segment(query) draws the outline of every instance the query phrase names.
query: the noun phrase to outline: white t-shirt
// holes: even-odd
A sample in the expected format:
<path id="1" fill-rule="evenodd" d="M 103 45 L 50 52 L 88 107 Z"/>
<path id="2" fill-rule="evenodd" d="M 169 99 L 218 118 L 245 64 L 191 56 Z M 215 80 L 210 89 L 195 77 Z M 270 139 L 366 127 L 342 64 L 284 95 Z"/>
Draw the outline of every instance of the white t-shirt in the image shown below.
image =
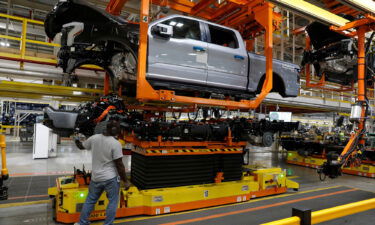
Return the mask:
<path id="1" fill-rule="evenodd" d="M 92 151 L 92 175 L 91 179 L 95 182 L 102 182 L 113 178 L 119 175 L 118 174 L 114 161 L 115 160 L 123 157 L 122 148 L 121 143 L 111 136 L 105 136 L 101 134 L 96 134 L 87 139 L 83 144 L 84 148 Z"/>

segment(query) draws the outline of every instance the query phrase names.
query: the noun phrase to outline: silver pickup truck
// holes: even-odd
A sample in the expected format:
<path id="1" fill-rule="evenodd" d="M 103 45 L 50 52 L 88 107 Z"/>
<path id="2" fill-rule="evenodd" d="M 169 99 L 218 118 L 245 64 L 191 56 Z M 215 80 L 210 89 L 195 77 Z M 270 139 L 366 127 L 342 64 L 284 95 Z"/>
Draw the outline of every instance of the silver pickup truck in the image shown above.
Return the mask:
<path id="1" fill-rule="evenodd" d="M 243 39 L 238 31 L 230 28 L 195 18 L 179 15 L 172 15 L 149 23 L 148 38 L 149 36 L 147 68 L 147 79 L 155 89 L 170 89 L 187 93 L 200 93 L 205 96 L 211 93 L 223 94 L 240 98 L 249 98 L 260 92 L 265 78 L 265 56 L 259 55 L 247 52 Z M 116 17 L 81 0 L 64 0 L 59 2 L 46 18 L 45 29 L 49 38 L 53 39 L 58 33 L 62 33 L 61 40 L 62 47 L 59 52 L 59 64 L 65 72 L 70 73 L 83 64 L 94 64 L 100 66 L 126 85 L 128 90 L 135 90 L 139 26 L 129 22 L 119 17 Z M 284 97 L 297 97 L 299 86 L 299 66 L 278 60 L 273 60 L 274 82 L 273 92 L 277 92 Z"/>

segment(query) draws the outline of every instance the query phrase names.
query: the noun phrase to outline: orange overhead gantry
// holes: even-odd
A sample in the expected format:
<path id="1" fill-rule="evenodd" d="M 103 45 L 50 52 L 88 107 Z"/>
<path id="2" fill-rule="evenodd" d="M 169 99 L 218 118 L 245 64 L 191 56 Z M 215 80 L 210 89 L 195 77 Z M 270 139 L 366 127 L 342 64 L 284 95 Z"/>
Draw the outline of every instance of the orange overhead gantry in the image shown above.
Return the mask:
<path id="1" fill-rule="evenodd" d="M 313 83 L 312 80 L 311 67 L 308 63 L 305 67 L 306 85 L 307 88 L 318 88 L 323 90 L 340 92 L 353 91 L 354 89 L 354 81 L 352 81 L 350 85 L 346 86 L 342 85 L 337 88 L 327 87 L 327 84 L 324 73 L 318 82 Z M 356 9 L 341 3 L 340 1 L 334 0 L 323 0 L 323 2 L 330 13 L 346 15 L 355 17 L 363 14 L 360 10 Z M 306 32 L 306 45 L 305 50 L 309 51 L 311 48 L 310 39 Z M 305 28 L 307 27 L 302 27 L 292 32 L 296 35 L 300 34 L 305 33 Z M 345 35 L 349 37 L 354 37 L 356 34 L 348 32 L 345 33 L 340 30 L 336 30 L 337 32 Z"/>
<path id="2" fill-rule="evenodd" d="M 327 87 L 327 83 L 325 79 L 325 74 L 323 74 L 318 82 L 314 83 L 312 81 L 311 65 L 310 64 L 306 64 L 304 69 L 306 81 L 306 87 L 309 88 L 317 88 L 328 91 L 333 91 L 342 92 L 353 91 L 354 89 L 354 79 L 351 83 L 350 86 L 341 85 L 341 87 L 337 88 L 335 88 Z M 305 46 L 306 44 L 305 50 L 310 52 L 311 48 L 310 37 L 309 37 L 306 32 L 306 41 Z M 298 31 L 294 33 L 297 34 L 302 32 Z M 353 36 L 354 35 L 346 34 L 347 35 Z M 304 29 L 302 29 L 303 31 L 304 33 Z"/>
<path id="3" fill-rule="evenodd" d="M 356 104 L 360 109 L 354 110 L 354 113 L 352 108 L 352 115 L 355 115 L 356 123 L 355 132 L 351 136 L 349 141 L 340 155 L 337 159 L 331 159 L 331 161 L 324 164 L 319 171 L 319 173 L 327 175 L 333 178 L 337 177 L 340 173 L 342 165 L 358 164 L 360 161 L 359 157 L 365 145 L 365 125 L 368 109 L 368 102 L 366 96 L 366 57 L 365 47 L 366 37 L 366 33 L 375 30 L 375 17 L 370 15 L 365 15 L 365 18 L 350 22 L 341 27 L 332 26 L 331 29 L 338 32 L 348 31 L 352 32 L 350 34 L 357 37 L 358 43 L 358 87 Z"/>
<path id="4" fill-rule="evenodd" d="M 273 88 L 273 74 L 272 63 L 273 55 L 272 51 L 273 47 L 273 31 L 278 28 L 281 22 L 281 16 L 277 13 L 273 12 L 274 5 L 264 0 L 226 0 L 219 4 L 217 1 L 209 0 L 201 0 L 197 2 L 193 2 L 186 0 L 152 0 L 151 3 L 161 6 L 167 6 L 174 10 L 206 19 L 221 24 L 238 29 L 243 35 L 245 40 L 252 38 L 261 34 L 265 34 L 266 76 L 261 93 L 253 100 L 247 100 L 235 101 L 228 99 L 210 99 L 195 97 L 191 97 L 176 95 L 174 91 L 168 90 L 155 90 L 146 79 L 146 69 L 148 37 L 147 33 L 150 20 L 150 0 L 141 0 L 140 9 L 140 35 L 138 57 L 137 90 L 136 98 L 141 102 L 154 101 L 158 101 L 174 103 L 194 104 L 225 107 L 228 109 L 256 109 Z M 107 7 L 107 11 L 113 14 L 118 14 L 126 1 L 124 0 L 111 0 Z M 107 91 L 109 82 L 107 84 L 105 88 Z"/>
<path id="5" fill-rule="evenodd" d="M 120 15 L 121 11 L 125 4 L 126 4 L 127 0 L 110 0 L 110 1 L 107 6 L 106 9 L 107 12 L 111 13 L 111 14 L 116 16 Z"/>
<path id="6" fill-rule="evenodd" d="M 332 27 L 333 30 L 338 31 L 347 31 L 351 29 L 356 29 L 356 31 L 351 34 L 357 36 L 358 40 L 358 84 L 357 101 L 361 106 L 361 114 L 360 118 L 358 122 L 358 127 L 355 133 L 351 137 L 348 144 L 344 149 L 339 158 L 339 162 L 345 163 L 360 150 L 355 144 L 355 140 L 359 139 L 358 144 L 364 146 L 365 144 L 364 133 L 362 132 L 365 128 L 365 124 L 366 120 L 368 103 L 366 97 L 366 74 L 365 49 L 366 33 L 375 30 L 375 17 L 370 15 L 366 15 L 364 19 L 357 20 L 349 23 L 342 27 Z"/>
<path id="7" fill-rule="evenodd" d="M 335 14 L 342 14 L 354 16 L 357 16 L 361 14 L 361 12 L 356 9 L 354 9 L 344 4 L 339 1 L 335 0 L 323 0 L 323 1 L 325 5 L 329 10 L 330 11 Z"/>

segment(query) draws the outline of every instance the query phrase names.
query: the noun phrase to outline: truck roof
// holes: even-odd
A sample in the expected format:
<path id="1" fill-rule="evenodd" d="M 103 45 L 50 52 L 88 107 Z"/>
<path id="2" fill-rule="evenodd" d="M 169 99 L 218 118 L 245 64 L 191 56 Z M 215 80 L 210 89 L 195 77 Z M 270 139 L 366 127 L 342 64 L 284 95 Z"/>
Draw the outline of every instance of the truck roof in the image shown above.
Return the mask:
<path id="1" fill-rule="evenodd" d="M 170 15 L 158 20 L 156 20 L 150 23 L 150 25 L 153 25 L 157 23 L 161 20 L 165 20 L 173 18 L 178 18 L 176 17 L 183 18 L 192 19 L 198 21 L 208 24 L 213 25 L 226 29 L 231 30 L 239 34 L 239 32 L 235 29 L 225 26 L 211 22 L 194 17 L 181 15 L 175 14 L 171 15 Z M 240 36 L 242 37 L 241 34 Z"/>

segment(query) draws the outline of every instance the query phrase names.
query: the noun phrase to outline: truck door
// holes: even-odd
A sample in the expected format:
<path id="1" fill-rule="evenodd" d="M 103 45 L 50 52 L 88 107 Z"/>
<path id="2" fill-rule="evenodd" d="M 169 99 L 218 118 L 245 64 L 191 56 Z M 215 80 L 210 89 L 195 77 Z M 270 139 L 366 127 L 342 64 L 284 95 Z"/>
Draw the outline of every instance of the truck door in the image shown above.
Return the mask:
<path id="1" fill-rule="evenodd" d="M 149 35 L 148 60 L 148 67 L 147 78 L 150 79 L 193 84 L 206 85 L 207 75 L 207 55 L 208 43 L 203 41 L 205 36 L 204 31 L 204 24 L 195 20 L 183 17 L 173 17 L 160 22 L 150 26 Z M 158 25 L 160 23 L 167 29 L 172 29 L 172 34 L 169 34 L 169 37 L 165 37 L 159 36 L 153 32 L 153 27 Z"/>
<path id="2" fill-rule="evenodd" d="M 243 42 L 238 40 L 236 33 L 232 30 L 218 26 L 207 24 L 208 32 L 208 42 L 209 40 L 208 49 L 209 52 L 208 57 L 208 70 L 207 85 L 209 86 L 220 87 L 228 89 L 241 90 L 246 90 L 248 75 L 247 71 L 248 69 L 248 56 Z"/>

